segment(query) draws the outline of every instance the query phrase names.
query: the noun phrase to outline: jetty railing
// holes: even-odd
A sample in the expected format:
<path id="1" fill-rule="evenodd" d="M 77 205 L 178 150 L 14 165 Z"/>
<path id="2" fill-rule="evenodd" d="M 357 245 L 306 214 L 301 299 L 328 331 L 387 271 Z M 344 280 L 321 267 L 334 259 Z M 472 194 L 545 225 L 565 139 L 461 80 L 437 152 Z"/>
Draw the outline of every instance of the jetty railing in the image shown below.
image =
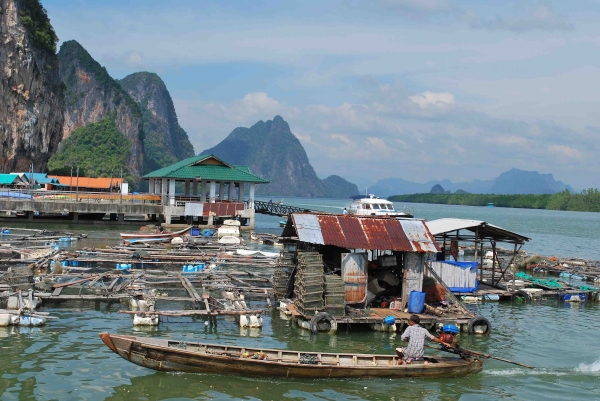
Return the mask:
<path id="1" fill-rule="evenodd" d="M 41 202 L 66 203 L 64 202 L 87 203 L 117 203 L 121 204 L 132 203 L 143 203 L 160 205 L 161 201 L 161 196 L 156 194 L 147 194 L 131 193 L 125 194 L 114 192 L 98 192 L 76 191 L 29 190 L 16 189 L 10 188 L 0 188 L 0 197 L 5 198 L 23 201 L 31 200 L 37 203 Z"/>
<path id="2" fill-rule="evenodd" d="M 271 202 L 267 202 L 254 200 L 254 208 L 256 213 L 279 216 L 285 216 L 291 213 L 302 213 L 311 212 L 311 210 L 304 208 L 276 203 Z"/>

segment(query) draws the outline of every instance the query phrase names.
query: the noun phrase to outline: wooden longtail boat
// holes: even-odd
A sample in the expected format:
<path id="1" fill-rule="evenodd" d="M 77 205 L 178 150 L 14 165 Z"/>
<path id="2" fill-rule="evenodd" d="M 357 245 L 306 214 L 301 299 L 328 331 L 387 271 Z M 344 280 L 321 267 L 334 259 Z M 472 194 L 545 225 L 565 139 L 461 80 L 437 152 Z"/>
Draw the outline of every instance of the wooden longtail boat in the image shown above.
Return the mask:
<path id="1" fill-rule="evenodd" d="M 124 243 L 145 242 L 154 242 L 169 241 L 173 238 L 183 236 L 192 228 L 188 227 L 184 229 L 176 232 L 167 232 L 146 234 L 142 233 L 120 233 Z"/>
<path id="2" fill-rule="evenodd" d="M 260 376 L 300 378 L 345 378 L 388 377 L 392 378 L 413 377 L 457 377 L 479 372 L 482 368 L 482 362 L 477 359 L 463 359 L 452 357 L 425 357 L 426 363 L 415 363 L 408 365 L 398 365 L 398 357 L 393 355 L 346 354 L 342 353 L 308 352 L 221 345 L 112 334 L 104 332 L 98 335 L 108 347 L 123 358 L 135 364 L 155 370 L 177 372 L 233 374 L 248 376 Z"/>

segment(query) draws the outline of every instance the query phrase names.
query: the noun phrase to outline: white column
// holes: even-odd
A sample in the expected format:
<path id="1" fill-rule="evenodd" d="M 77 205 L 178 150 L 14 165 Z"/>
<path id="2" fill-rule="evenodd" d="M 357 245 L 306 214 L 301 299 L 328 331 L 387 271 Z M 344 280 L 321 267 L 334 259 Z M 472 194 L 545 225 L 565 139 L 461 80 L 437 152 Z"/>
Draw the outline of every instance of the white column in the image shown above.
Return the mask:
<path id="1" fill-rule="evenodd" d="M 161 189 L 162 203 L 165 204 L 167 203 L 166 196 L 167 198 L 167 186 L 168 180 L 164 178 L 161 178 Z"/>
<path id="2" fill-rule="evenodd" d="M 154 184 L 154 189 L 153 193 L 156 194 L 160 194 L 161 190 L 160 191 L 160 186 L 159 179 L 155 179 Z"/>
<path id="3" fill-rule="evenodd" d="M 225 183 L 221 181 L 220 183 L 219 181 L 219 200 L 221 203 L 224 199 L 224 189 Z"/>
<path id="4" fill-rule="evenodd" d="M 189 180 L 185 180 L 184 189 L 184 194 L 187 196 L 191 195 L 190 194 L 190 182 Z"/>
<path id="5" fill-rule="evenodd" d="M 244 182 L 240 182 L 239 185 L 239 193 L 238 200 L 239 202 L 243 202 L 244 196 Z"/>
<path id="6" fill-rule="evenodd" d="M 249 187 L 249 206 L 250 208 L 254 208 L 254 201 L 255 187 L 255 183 L 251 183 Z"/>
<path id="7" fill-rule="evenodd" d="M 169 201 L 170 205 L 174 206 L 175 204 L 175 185 L 176 181 L 173 179 L 172 179 L 168 181 L 169 189 Z"/>
<path id="8" fill-rule="evenodd" d="M 233 182 L 229 182 L 228 185 L 228 199 L 231 203 L 233 201 L 235 188 L 235 183 Z"/>
<path id="9" fill-rule="evenodd" d="M 196 180 L 194 180 L 192 184 L 192 194 L 193 196 L 197 196 L 198 194 L 198 181 Z"/>
<path id="10" fill-rule="evenodd" d="M 210 203 L 215 203 L 216 193 L 216 181 L 210 181 L 210 193 L 209 195 L 210 199 Z"/>
<path id="11" fill-rule="evenodd" d="M 150 194 L 154 194 L 155 192 L 155 178 L 151 178 L 149 181 L 149 192 Z"/>
<path id="12" fill-rule="evenodd" d="M 200 191 L 201 201 L 202 203 L 206 202 L 206 181 L 202 180 L 201 183 L 201 193 Z"/>

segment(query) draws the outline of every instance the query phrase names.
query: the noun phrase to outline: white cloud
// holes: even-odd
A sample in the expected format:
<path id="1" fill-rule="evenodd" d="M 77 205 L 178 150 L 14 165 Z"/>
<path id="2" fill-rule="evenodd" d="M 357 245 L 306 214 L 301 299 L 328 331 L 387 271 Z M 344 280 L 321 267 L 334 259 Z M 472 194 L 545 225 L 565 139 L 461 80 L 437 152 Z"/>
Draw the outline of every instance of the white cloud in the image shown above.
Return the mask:
<path id="1" fill-rule="evenodd" d="M 341 134 L 332 134 L 331 137 L 333 139 L 337 139 L 347 145 L 351 145 L 355 144 L 350 140 L 347 135 Z"/>
<path id="2" fill-rule="evenodd" d="M 579 161 L 582 157 L 582 153 L 578 150 L 572 147 L 561 145 L 554 144 L 548 146 L 548 151 L 556 156 L 558 162 L 563 162 L 567 159 L 572 159 L 568 162 Z"/>
<path id="3" fill-rule="evenodd" d="M 436 93 L 428 91 L 415 95 L 408 97 L 412 102 L 418 104 L 421 108 L 436 107 L 445 107 L 454 106 L 455 102 L 454 95 L 448 92 L 442 92 Z"/>
<path id="4" fill-rule="evenodd" d="M 140 67 L 144 66 L 144 60 L 142 54 L 138 53 L 139 52 L 132 51 L 127 55 L 126 60 L 126 64 L 131 67 Z"/>
<path id="5" fill-rule="evenodd" d="M 482 18 L 474 17 L 470 24 L 472 28 L 494 30 L 506 30 L 521 33 L 529 31 L 570 31 L 574 30 L 574 24 L 566 19 L 566 17 L 559 15 L 548 5 L 542 5 L 531 9 L 524 15 L 496 17 L 492 18 Z"/>

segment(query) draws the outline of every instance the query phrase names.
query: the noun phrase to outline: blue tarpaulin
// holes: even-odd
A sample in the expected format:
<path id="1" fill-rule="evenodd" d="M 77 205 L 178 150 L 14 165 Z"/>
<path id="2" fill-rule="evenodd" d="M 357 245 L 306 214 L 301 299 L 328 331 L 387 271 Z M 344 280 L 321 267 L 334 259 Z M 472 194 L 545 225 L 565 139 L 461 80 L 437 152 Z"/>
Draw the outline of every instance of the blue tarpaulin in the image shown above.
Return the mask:
<path id="1" fill-rule="evenodd" d="M 0 197 L 17 198 L 28 199 L 32 199 L 32 195 L 19 192 L 13 192 L 5 191 L 1 191 L 0 193 Z"/>

